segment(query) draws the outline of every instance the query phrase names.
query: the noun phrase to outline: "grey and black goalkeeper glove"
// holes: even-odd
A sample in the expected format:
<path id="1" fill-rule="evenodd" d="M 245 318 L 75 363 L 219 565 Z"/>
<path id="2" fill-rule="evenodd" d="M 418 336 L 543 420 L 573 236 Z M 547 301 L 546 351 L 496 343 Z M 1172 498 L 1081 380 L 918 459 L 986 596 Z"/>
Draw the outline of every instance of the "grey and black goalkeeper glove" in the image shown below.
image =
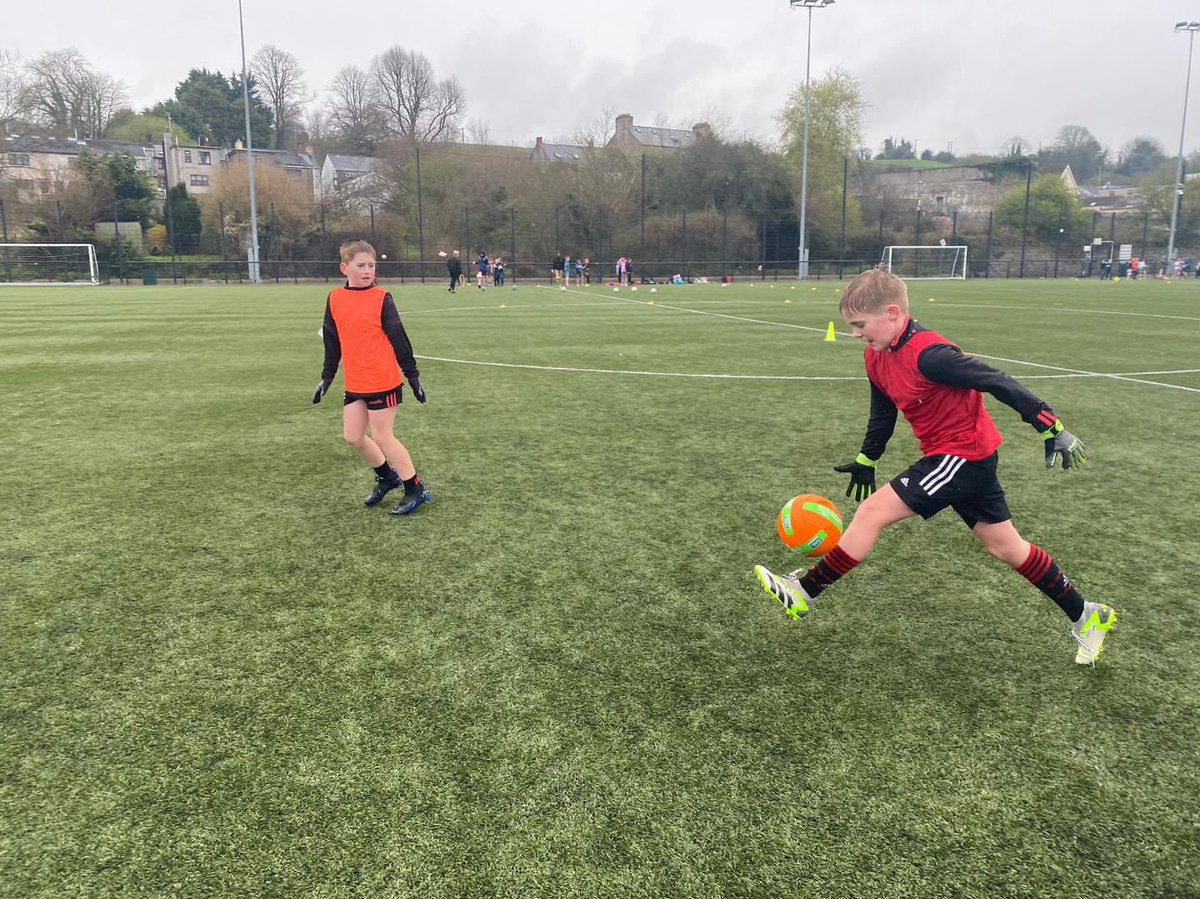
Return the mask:
<path id="1" fill-rule="evenodd" d="M 1063 469 L 1081 468 L 1086 460 L 1086 445 L 1066 429 L 1060 419 L 1056 419 L 1053 425 L 1042 434 L 1045 445 L 1045 466 L 1048 470 L 1054 466 L 1056 458 L 1061 456 L 1061 464 Z"/>
<path id="2" fill-rule="evenodd" d="M 857 502 L 861 502 L 876 491 L 876 470 L 877 460 L 871 460 L 860 452 L 854 461 L 834 468 L 835 472 L 849 474 L 851 478 L 845 495 L 852 498 Z"/>
<path id="3" fill-rule="evenodd" d="M 312 403 L 317 404 L 321 402 L 321 400 L 331 385 L 332 381 L 321 379 L 315 389 L 312 398 Z"/>
<path id="4" fill-rule="evenodd" d="M 408 378 L 408 383 L 413 396 L 418 402 L 422 404 L 426 403 L 427 398 L 418 376 L 412 376 Z"/>

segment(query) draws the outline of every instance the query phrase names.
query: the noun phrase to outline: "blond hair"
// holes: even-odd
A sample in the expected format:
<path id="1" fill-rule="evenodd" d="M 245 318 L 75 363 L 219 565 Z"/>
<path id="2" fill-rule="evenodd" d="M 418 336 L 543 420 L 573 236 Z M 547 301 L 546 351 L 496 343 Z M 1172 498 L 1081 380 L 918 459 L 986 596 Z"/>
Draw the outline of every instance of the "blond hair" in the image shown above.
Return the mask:
<path id="1" fill-rule="evenodd" d="M 355 256 L 361 253 L 366 253 L 375 258 L 376 254 L 375 248 L 369 242 L 359 239 L 346 241 L 341 244 L 339 249 L 341 262 L 348 263 L 352 261 Z"/>
<path id="2" fill-rule="evenodd" d="M 903 279 L 880 268 L 876 268 L 863 272 L 854 278 L 842 293 L 838 310 L 844 315 L 859 313 L 878 313 L 891 304 L 897 305 L 903 313 L 907 313 L 909 308 L 907 288 Z"/>

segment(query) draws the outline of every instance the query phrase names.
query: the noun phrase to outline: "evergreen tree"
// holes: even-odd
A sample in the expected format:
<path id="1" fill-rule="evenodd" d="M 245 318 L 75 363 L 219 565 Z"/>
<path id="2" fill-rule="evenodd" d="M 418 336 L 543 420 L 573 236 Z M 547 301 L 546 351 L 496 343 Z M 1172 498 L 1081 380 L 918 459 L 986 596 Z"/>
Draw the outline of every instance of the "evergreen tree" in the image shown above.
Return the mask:
<path id="1" fill-rule="evenodd" d="M 151 116 L 169 116 L 187 132 L 194 135 L 204 145 L 231 147 L 240 138 L 244 139 L 245 131 L 244 101 L 241 78 L 237 74 L 227 78 L 219 72 L 210 72 L 205 69 L 192 69 L 185 80 L 176 85 L 175 99 L 161 102 L 146 112 Z M 253 76 L 249 77 L 251 128 L 254 148 L 267 148 L 271 146 L 273 119 L 271 109 L 259 98 Z"/>

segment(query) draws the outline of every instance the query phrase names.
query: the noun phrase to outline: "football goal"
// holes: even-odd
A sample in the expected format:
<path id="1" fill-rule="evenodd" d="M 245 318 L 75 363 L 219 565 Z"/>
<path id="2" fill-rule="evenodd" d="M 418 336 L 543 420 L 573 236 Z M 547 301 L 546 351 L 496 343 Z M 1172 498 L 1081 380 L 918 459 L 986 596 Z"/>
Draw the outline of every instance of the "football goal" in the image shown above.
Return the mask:
<path id="1" fill-rule="evenodd" d="M 98 270 L 94 246 L 90 244 L 0 244 L 0 285 L 26 286 L 99 285 Z"/>
<path id="2" fill-rule="evenodd" d="M 881 262 L 886 270 L 907 280 L 928 279 L 966 279 L 968 247 L 960 245 L 932 245 L 928 246 L 885 246 Z"/>

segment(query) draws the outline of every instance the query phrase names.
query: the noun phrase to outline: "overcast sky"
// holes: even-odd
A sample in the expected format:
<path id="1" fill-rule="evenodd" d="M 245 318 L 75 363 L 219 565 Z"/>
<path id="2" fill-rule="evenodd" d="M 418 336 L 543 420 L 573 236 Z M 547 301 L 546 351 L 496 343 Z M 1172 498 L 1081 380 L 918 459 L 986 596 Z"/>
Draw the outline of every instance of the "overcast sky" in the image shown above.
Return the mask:
<path id="1" fill-rule="evenodd" d="M 466 91 L 468 118 L 487 121 L 493 142 L 523 144 L 570 136 L 608 105 L 646 124 L 663 115 L 675 126 L 688 127 L 702 117 L 722 117 L 732 133 L 776 140 L 775 115 L 804 75 L 807 11 L 791 9 L 787 0 L 608 0 L 602 3 L 458 0 L 448 3 L 360 0 L 342 4 L 304 0 L 244 0 L 247 55 L 269 42 L 298 56 L 310 90 L 320 98 L 336 71 L 397 44 L 426 54 L 440 77 L 456 75 Z M 812 14 L 812 77 L 838 65 L 859 80 L 866 103 L 864 143 L 876 150 L 887 135 L 911 139 L 919 150 L 996 153 L 1016 134 L 1035 147 L 1053 142 L 1061 125 L 1083 125 L 1114 152 L 1135 136 L 1153 136 L 1172 155 L 1178 146 L 1188 59 L 1188 36 L 1174 33 L 1174 22 L 1200 15 L 1200 2 L 1085 0 L 842 0 Z M 192 66 L 229 72 L 240 68 L 237 0 L 140 5 L 100 4 L 90 0 L 53 0 L 48 4 L 6 1 L 0 17 L 0 46 L 32 58 L 45 50 L 74 46 L 98 69 L 124 81 L 137 109 L 169 97 Z M 1199 88 L 1193 90 L 1185 150 L 1200 146 Z"/>

